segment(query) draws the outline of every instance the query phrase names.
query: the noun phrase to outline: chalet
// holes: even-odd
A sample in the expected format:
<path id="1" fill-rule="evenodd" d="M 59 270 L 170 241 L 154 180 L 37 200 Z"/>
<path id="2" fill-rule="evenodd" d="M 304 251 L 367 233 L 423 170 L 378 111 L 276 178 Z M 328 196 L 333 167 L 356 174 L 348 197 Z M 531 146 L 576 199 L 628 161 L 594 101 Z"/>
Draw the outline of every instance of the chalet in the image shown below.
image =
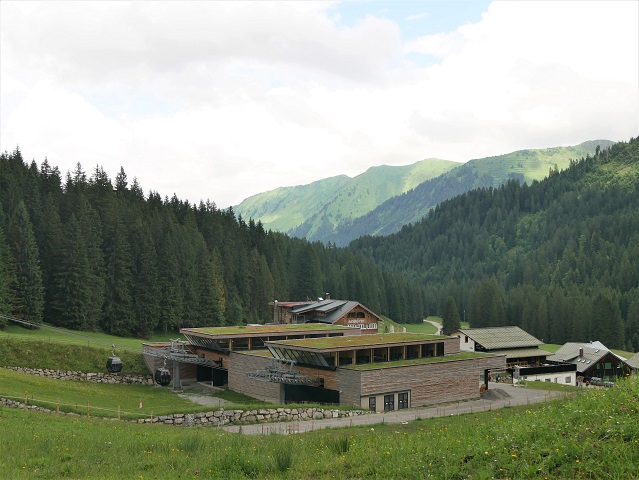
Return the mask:
<path id="1" fill-rule="evenodd" d="M 633 373 L 638 373 L 639 371 L 639 352 L 632 357 L 626 360 L 626 365 L 630 368 Z"/>
<path id="2" fill-rule="evenodd" d="M 363 333 L 377 333 L 379 324 L 382 320 L 379 316 L 360 303 L 355 301 L 332 299 L 327 293 L 327 298 L 304 302 L 273 302 L 274 311 L 273 324 L 297 324 L 316 323 L 354 327 L 361 329 Z"/>
<path id="3" fill-rule="evenodd" d="M 612 352 L 600 342 L 591 342 L 587 343 L 566 343 L 561 347 L 552 355 L 548 357 L 548 361 L 570 363 L 576 365 L 578 379 L 585 381 L 591 381 L 592 378 L 605 381 L 614 381 L 619 377 L 623 376 L 630 373 L 630 368 L 626 363 L 623 358 Z"/>
<path id="4" fill-rule="evenodd" d="M 506 355 L 508 367 L 511 368 L 517 365 L 523 366 L 542 365 L 551 353 L 538 348 L 544 343 L 517 326 L 506 326 L 504 327 L 472 328 L 455 330 L 451 335 L 459 337 L 460 351 L 483 352 Z"/>

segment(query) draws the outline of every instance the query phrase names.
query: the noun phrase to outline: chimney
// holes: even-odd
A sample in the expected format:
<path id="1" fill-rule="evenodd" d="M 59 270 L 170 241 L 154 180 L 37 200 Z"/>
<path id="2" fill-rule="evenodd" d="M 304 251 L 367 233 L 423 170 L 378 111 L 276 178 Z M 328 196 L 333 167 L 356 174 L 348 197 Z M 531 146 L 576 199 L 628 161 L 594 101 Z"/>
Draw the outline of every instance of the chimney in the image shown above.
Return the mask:
<path id="1" fill-rule="evenodd" d="M 325 297 L 323 297 L 327 300 L 330 300 L 330 294 L 331 293 L 327 292 L 325 293 Z"/>
<path id="2" fill-rule="evenodd" d="M 579 358 L 583 358 L 584 351 L 583 347 L 580 347 L 579 350 Z"/>

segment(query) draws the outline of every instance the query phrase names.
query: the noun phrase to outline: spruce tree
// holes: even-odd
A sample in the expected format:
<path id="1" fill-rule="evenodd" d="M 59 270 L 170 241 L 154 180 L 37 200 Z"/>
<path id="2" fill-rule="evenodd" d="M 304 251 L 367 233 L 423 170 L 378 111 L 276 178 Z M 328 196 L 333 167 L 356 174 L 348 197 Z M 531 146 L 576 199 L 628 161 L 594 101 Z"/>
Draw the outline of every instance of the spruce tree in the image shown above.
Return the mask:
<path id="1" fill-rule="evenodd" d="M 443 334 L 449 334 L 461 328 L 461 322 L 459 314 L 454 298 L 451 296 L 449 296 L 446 302 L 446 304 L 442 318 L 443 330 Z"/>
<path id="2" fill-rule="evenodd" d="M 65 235 L 57 255 L 57 259 L 55 279 L 52 289 L 55 294 L 52 303 L 52 316 L 55 324 L 71 329 L 82 330 L 88 330 L 94 327 L 91 317 L 92 311 L 91 273 L 85 241 L 76 217 L 72 215 L 65 229 Z"/>
<path id="3" fill-rule="evenodd" d="M 9 241 L 14 257 L 15 277 L 12 285 L 13 303 L 13 314 L 19 318 L 39 323 L 43 321 L 44 299 L 44 289 L 37 245 L 30 220 L 24 202 L 20 201 L 11 219 L 10 237 Z"/>

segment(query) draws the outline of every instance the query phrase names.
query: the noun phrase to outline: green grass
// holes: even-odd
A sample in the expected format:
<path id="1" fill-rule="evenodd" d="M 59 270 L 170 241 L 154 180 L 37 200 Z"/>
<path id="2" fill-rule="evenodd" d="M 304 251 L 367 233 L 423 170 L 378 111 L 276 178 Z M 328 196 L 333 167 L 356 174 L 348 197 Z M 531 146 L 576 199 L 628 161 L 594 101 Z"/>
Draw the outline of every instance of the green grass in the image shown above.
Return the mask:
<path id="1" fill-rule="evenodd" d="M 253 478 L 284 479 L 429 478 L 442 479 L 607 478 L 620 479 L 639 479 L 639 378 L 634 378 L 613 389 L 594 390 L 566 399 L 547 403 L 458 416 L 419 420 L 405 424 L 387 424 L 318 431 L 293 435 L 247 436 L 227 433 L 210 427 L 174 427 L 56 416 L 0 407 L 0 469 L 3 478 L 27 479 L 74 478 L 80 479 L 161 478 L 233 479 Z"/>
<path id="2" fill-rule="evenodd" d="M 91 415 L 103 417 L 117 417 L 119 408 L 122 417 L 131 418 L 148 417 L 152 414 L 156 416 L 179 412 L 186 413 L 211 410 L 211 408 L 197 405 L 174 394 L 170 390 L 152 386 L 106 384 L 90 382 L 58 380 L 20 373 L 10 370 L 0 369 L 0 396 L 23 402 L 26 396 L 29 405 L 37 405 L 53 410 L 59 407 L 61 411 L 86 415 L 88 408 Z M 138 408 L 141 400 L 144 407 Z"/>
<path id="3" fill-rule="evenodd" d="M 341 368 L 356 370 L 371 370 L 397 367 L 402 366 L 419 365 L 433 363 L 439 363 L 479 358 L 484 358 L 491 355 L 479 352 L 461 352 L 460 354 L 432 357 L 427 357 L 415 359 L 400 360 L 396 361 L 363 364 L 342 366 Z"/>
<path id="4" fill-rule="evenodd" d="M 402 332 L 405 327 L 407 332 L 412 333 L 433 334 L 437 334 L 437 328 L 428 322 L 424 322 L 416 324 L 404 324 L 398 323 L 387 317 L 383 316 L 382 317 L 384 321 L 384 325 L 379 328 L 380 333 L 384 333 L 384 329 L 388 326 L 393 325 L 395 333 Z M 441 323 L 441 317 L 430 316 L 425 320 L 430 320 Z"/>
<path id="5" fill-rule="evenodd" d="M 122 353 L 119 350 L 125 350 L 141 352 L 142 348 L 142 343 L 155 342 L 161 342 L 180 337 L 179 332 L 171 332 L 167 335 L 155 335 L 149 339 L 137 339 L 125 337 L 119 337 L 102 333 L 70 330 L 56 327 L 46 327 L 38 329 L 28 329 L 14 324 L 10 324 L 2 330 L 0 330 L 0 341 L 6 338 L 30 340 L 39 340 L 64 344 L 103 348 L 111 349 L 112 344 L 116 344 L 116 354 Z"/>
<path id="6" fill-rule="evenodd" d="M 53 338 L 46 340 L 20 335 L 0 335 L 0 366 L 22 366 L 26 367 L 56 370 L 60 369 L 87 372 L 106 372 L 106 363 L 111 353 L 111 349 L 103 346 L 75 344 L 64 342 L 60 343 L 60 338 Z M 116 354 L 120 357 L 123 363 L 122 374 L 148 375 L 149 373 L 143 361 L 140 346 L 139 350 L 116 350 Z M 62 340 L 66 340 L 65 336 Z"/>

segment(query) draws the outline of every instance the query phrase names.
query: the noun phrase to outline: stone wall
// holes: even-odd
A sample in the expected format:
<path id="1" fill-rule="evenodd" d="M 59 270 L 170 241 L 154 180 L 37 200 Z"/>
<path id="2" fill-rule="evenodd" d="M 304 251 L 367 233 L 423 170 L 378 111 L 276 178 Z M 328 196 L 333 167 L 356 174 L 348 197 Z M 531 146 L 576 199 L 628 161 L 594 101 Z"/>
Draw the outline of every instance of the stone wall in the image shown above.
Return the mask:
<path id="1" fill-rule="evenodd" d="M 331 418 L 337 418 L 352 417 L 373 412 L 358 410 L 347 411 L 316 408 L 269 408 L 253 410 L 226 410 L 222 409 L 215 411 L 187 414 L 173 414 L 125 421 L 141 423 L 165 424 L 179 426 L 194 426 L 198 425 L 219 426 L 230 424 L 241 424 L 275 422 L 286 422 L 320 420 Z M 41 412 L 78 417 L 80 415 L 76 413 L 57 412 L 53 410 L 33 405 L 27 405 L 27 409 Z M 0 405 L 7 407 L 24 409 L 24 403 L 10 399 L 0 398 Z"/>
<path id="2" fill-rule="evenodd" d="M 98 373 L 89 373 L 85 372 L 45 369 L 35 369 L 23 367 L 5 367 L 5 368 L 23 373 L 60 380 L 86 381 L 98 383 L 117 384 L 126 384 L 153 385 L 154 383 L 152 376 L 145 376 L 120 374 Z"/>

